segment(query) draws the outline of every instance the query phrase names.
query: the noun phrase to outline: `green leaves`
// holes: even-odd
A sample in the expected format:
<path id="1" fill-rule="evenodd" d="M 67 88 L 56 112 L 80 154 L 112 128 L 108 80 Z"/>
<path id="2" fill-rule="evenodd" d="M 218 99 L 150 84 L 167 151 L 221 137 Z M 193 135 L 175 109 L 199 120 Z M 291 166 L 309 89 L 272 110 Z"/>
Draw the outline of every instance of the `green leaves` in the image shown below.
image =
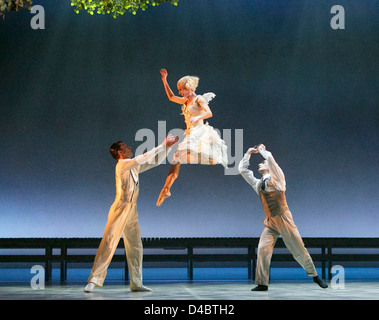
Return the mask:
<path id="1" fill-rule="evenodd" d="M 86 11 L 92 15 L 96 12 L 98 14 L 111 14 L 115 18 L 127 12 L 131 13 L 135 15 L 140 8 L 143 12 L 149 7 L 147 5 L 156 6 L 164 2 L 168 2 L 176 6 L 178 4 L 178 0 L 71 0 L 71 4 L 74 8 L 74 11 L 78 14 L 82 10 Z"/>
<path id="2" fill-rule="evenodd" d="M 10 12 L 11 11 L 17 11 L 21 8 L 22 8 L 30 10 L 32 3 L 32 1 L 30 0 L 0 0 L 0 17 L 3 17 L 4 20 L 5 13 L 6 11 Z"/>
<path id="3" fill-rule="evenodd" d="M 149 6 L 157 6 L 163 2 L 167 2 L 177 6 L 179 0 L 71 0 L 71 6 L 74 7 L 74 11 L 78 14 L 83 10 L 92 15 L 95 13 L 104 15 L 109 14 L 116 18 L 120 15 L 123 15 L 126 11 L 135 15 L 140 8 L 144 12 Z M 20 8 L 30 9 L 32 4 L 32 0 L 0 0 L 0 17 L 4 17 L 4 13 L 7 11 L 16 11 Z"/>

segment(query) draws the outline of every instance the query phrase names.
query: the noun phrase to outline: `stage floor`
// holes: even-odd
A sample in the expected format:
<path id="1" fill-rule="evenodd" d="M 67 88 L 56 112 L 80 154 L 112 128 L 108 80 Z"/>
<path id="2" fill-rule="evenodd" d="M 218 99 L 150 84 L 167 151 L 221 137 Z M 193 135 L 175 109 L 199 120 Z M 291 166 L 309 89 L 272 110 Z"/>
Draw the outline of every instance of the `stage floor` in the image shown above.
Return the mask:
<path id="1" fill-rule="evenodd" d="M 0 300 L 375 300 L 379 299 L 379 281 L 373 281 L 345 281 L 345 288 L 333 289 L 331 285 L 326 289 L 322 289 L 311 281 L 288 281 L 271 282 L 267 292 L 252 292 L 251 289 L 254 285 L 252 281 L 230 281 L 226 282 L 218 281 L 209 282 L 205 281 L 187 282 L 146 282 L 145 285 L 151 288 L 153 292 L 131 292 L 127 283 L 120 282 L 106 283 L 102 288 L 96 287 L 92 293 L 87 293 L 83 291 L 86 283 L 62 283 L 58 282 L 46 284 L 44 289 L 32 289 L 29 283 L 0 283 Z"/>

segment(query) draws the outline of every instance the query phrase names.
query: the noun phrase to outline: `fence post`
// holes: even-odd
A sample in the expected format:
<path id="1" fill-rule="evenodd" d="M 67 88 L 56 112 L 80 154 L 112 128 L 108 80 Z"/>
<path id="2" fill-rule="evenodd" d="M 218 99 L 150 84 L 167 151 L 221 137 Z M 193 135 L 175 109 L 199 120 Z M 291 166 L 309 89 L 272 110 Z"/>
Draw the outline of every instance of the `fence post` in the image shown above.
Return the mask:
<path id="1" fill-rule="evenodd" d="M 67 246 L 65 245 L 64 244 L 61 248 L 61 255 L 60 260 L 61 258 L 60 265 L 60 280 L 62 281 L 66 281 L 67 279 Z"/>
<path id="2" fill-rule="evenodd" d="M 250 280 L 254 280 L 254 274 L 255 256 L 255 251 L 252 245 L 249 245 L 248 248 L 248 279 Z"/>
<path id="3" fill-rule="evenodd" d="M 325 246 L 324 244 L 321 248 L 322 260 L 321 262 L 322 266 L 322 279 L 326 279 L 326 257 Z"/>
<path id="4" fill-rule="evenodd" d="M 330 244 L 328 246 L 328 280 L 331 280 L 332 278 L 332 271 L 331 273 L 332 265 L 332 248 Z"/>
<path id="5" fill-rule="evenodd" d="M 192 246 L 188 246 L 187 249 L 188 260 L 187 275 L 188 280 L 193 280 L 193 248 Z"/>
<path id="6" fill-rule="evenodd" d="M 52 255 L 52 248 L 51 246 L 47 246 L 45 249 L 45 280 L 47 281 L 51 280 L 52 276 L 52 261 L 51 263 Z"/>

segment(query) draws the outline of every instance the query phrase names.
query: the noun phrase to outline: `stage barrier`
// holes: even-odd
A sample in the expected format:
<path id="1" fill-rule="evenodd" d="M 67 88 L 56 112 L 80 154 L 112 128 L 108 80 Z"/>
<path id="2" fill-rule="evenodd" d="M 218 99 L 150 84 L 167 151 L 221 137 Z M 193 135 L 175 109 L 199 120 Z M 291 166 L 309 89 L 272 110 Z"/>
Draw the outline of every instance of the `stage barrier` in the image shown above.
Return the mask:
<path id="1" fill-rule="evenodd" d="M 187 270 L 187 280 L 194 280 L 194 263 L 213 263 L 218 262 L 222 264 L 237 262 L 243 265 L 247 268 L 248 279 L 254 280 L 257 249 L 259 238 L 143 238 L 144 254 L 144 263 L 152 265 L 160 263 L 185 263 Z M 101 238 L 0 238 L 0 263 L 41 263 L 45 269 L 45 280 L 49 281 L 52 277 L 53 264 L 59 264 L 61 281 L 66 281 L 68 264 L 93 263 Z M 342 262 L 354 262 L 364 266 L 368 262 L 379 262 L 379 238 L 303 238 L 304 244 L 309 251 L 315 264 L 320 265 L 322 278 L 331 280 L 332 276 L 331 272 L 333 265 Z M 280 237 L 275 246 L 272 262 L 279 261 L 284 262 L 295 260 L 285 247 Z M 125 279 L 128 280 L 128 273 L 123 241 L 121 240 L 111 263 L 123 262 L 125 270 Z"/>

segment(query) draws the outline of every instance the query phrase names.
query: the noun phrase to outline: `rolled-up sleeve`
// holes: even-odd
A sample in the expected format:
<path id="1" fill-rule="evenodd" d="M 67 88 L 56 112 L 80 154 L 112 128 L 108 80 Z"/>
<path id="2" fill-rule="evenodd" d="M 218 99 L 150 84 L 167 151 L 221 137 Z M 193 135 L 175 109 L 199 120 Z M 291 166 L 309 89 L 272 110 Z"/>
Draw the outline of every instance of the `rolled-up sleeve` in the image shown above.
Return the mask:
<path id="1" fill-rule="evenodd" d="M 279 190 L 284 191 L 286 190 L 286 185 L 285 176 L 282 170 L 277 163 L 272 155 L 270 151 L 268 151 L 261 147 L 259 147 L 258 150 L 260 153 L 267 161 L 271 178 L 271 182 L 275 188 Z"/>
<path id="2" fill-rule="evenodd" d="M 140 164 L 139 172 L 143 172 L 161 164 L 166 158 L 171 148 L 167 147 L 168 146 L 159 145 L 159 146 L 144 154 L 136 158 L 138 163 Z M 144 158 L 139 158 L 139 157 L 143 157 Z"/>
<path id="3" fill-rule="evenodd" d="M 163 162 L 167 155 L 170 149 L 162 145 L 160 145 L 141 155 L 135 157 L 131 159 L 125 159 L 119 160 L 118 166 L 119 176 L 123 176 L 124 172 L 136 168 L 139 172 L 143 172 L 156 166 Z"/>
<path id="4" fill-rule="evenodd" d="M 250 154 L 246 153 L 242 159 L 239 164 L 238 169 L 241 175 L 245 180 L 245 181 L 251 185 L 257 194 L 259 194 L 259 185 L 261 181 L 261 180 L 254 177 L 253 171 L 248 169 L 249 165 Z"/>

